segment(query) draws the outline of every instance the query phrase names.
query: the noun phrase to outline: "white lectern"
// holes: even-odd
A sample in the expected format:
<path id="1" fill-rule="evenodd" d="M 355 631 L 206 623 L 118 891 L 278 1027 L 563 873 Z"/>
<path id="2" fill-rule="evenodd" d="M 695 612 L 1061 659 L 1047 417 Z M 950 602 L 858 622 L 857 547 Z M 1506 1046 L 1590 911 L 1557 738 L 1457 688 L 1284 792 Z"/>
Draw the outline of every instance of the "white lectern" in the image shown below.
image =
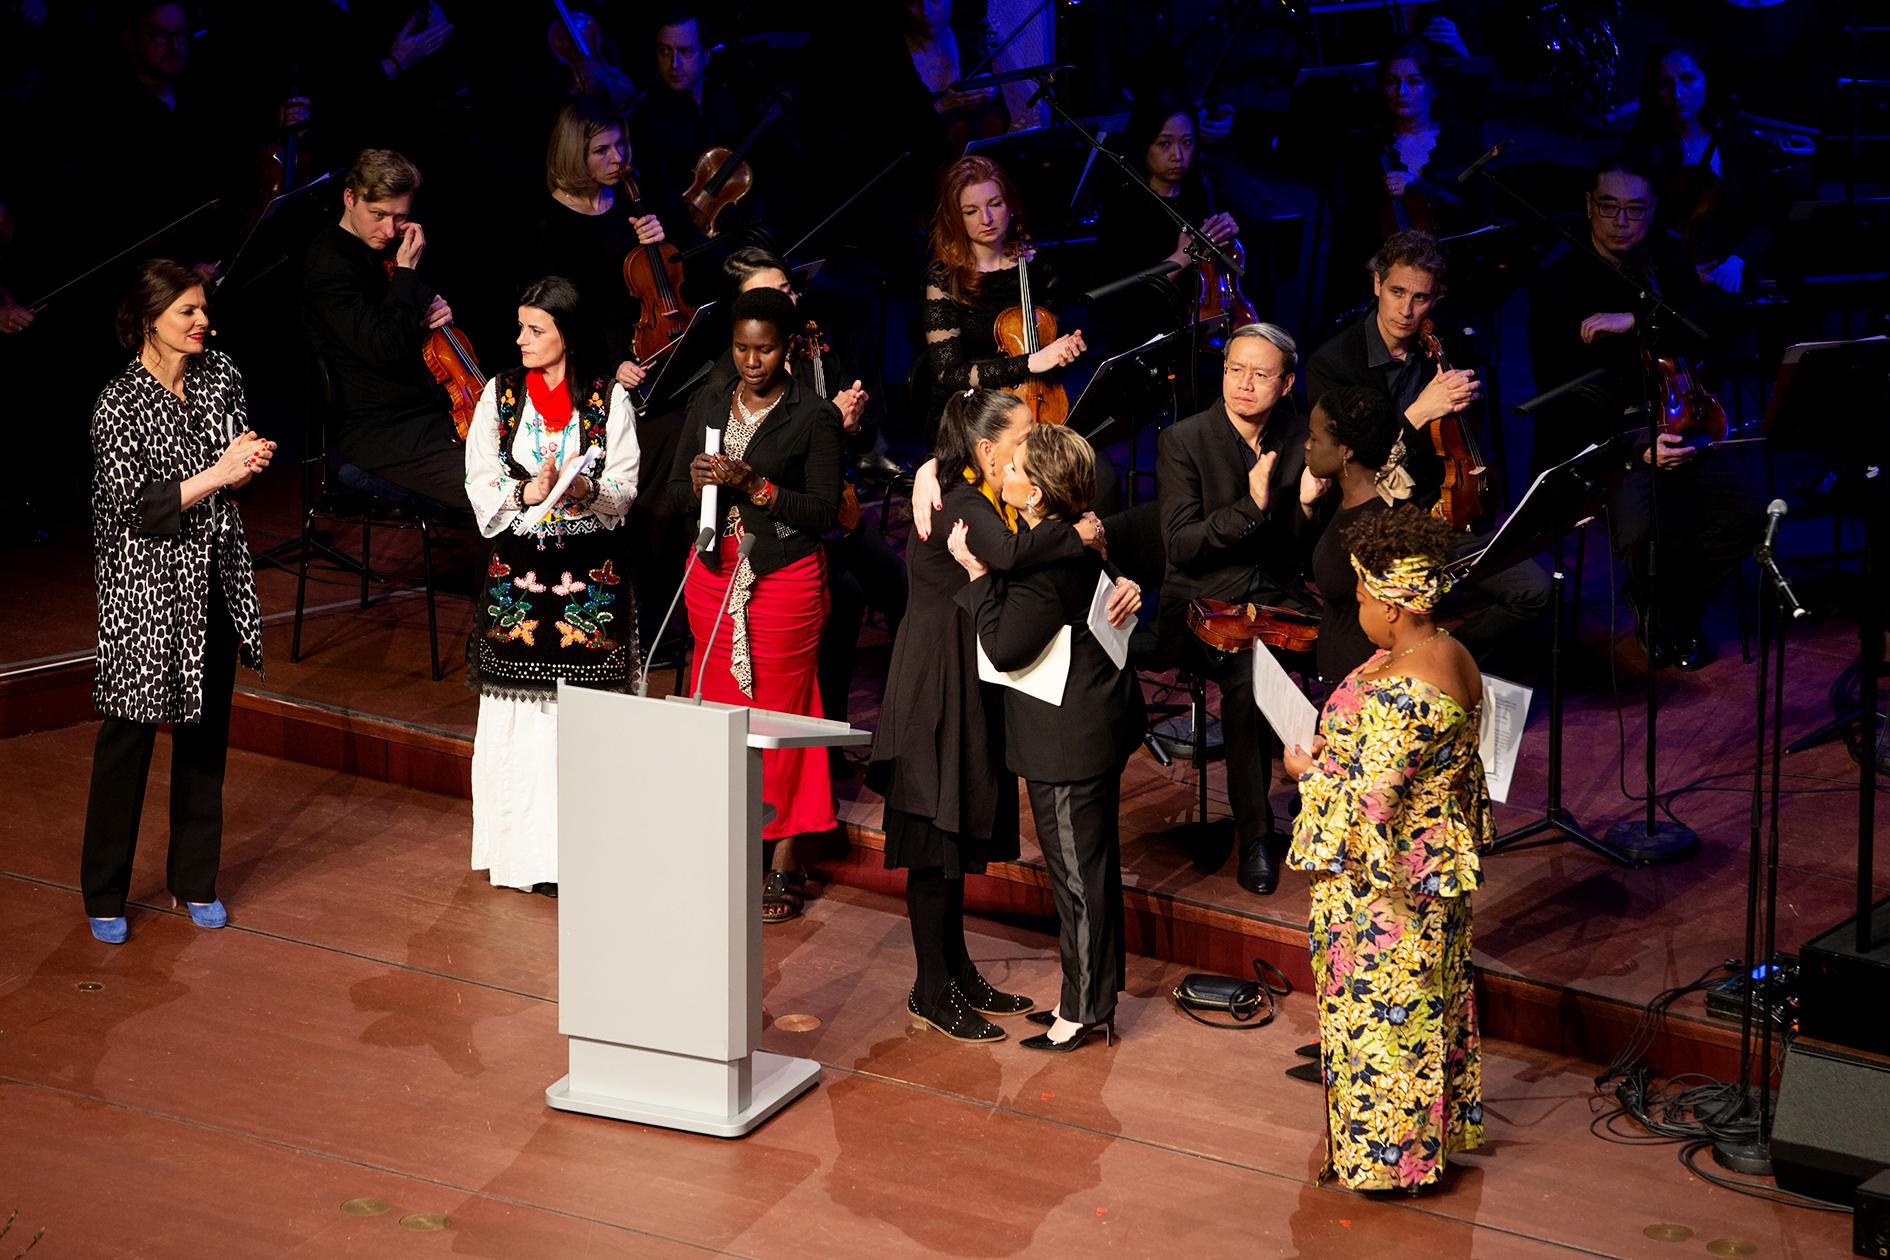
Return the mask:
<path id="1" fill-rule="evenodd" d="M 553 1108 L 726 1137 L 742 1136 L 813 1084 L 820 1065 L 760 1050 L 762 1005 L 760 912 L 761 750 L 862 745 L 872 736 L 840 722 L 678 699 L 658 700 L 561 685 L 558 692 L 559 1029 L 569 1040 L 569 1073 L 546 1090 Z"/>

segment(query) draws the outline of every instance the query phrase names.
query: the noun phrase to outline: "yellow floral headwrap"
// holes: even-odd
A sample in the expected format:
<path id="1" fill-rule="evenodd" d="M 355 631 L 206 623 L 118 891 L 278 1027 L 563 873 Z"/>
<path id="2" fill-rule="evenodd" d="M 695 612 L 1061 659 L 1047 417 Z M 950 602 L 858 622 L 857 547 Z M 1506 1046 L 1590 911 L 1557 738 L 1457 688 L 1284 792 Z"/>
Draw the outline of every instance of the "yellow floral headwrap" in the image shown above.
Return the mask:
<path id="1" fill-rule="evenodd" d="M 1429 614 L 1452 586 L 1452 581 L 1446 570 L 1443 556 L 1414 556 L 1397 559 L 1382 573 L 1371 572 L 1353 555 L 1351 563 L 1368 593 L 1380 602 L 1421 614 Z"/>

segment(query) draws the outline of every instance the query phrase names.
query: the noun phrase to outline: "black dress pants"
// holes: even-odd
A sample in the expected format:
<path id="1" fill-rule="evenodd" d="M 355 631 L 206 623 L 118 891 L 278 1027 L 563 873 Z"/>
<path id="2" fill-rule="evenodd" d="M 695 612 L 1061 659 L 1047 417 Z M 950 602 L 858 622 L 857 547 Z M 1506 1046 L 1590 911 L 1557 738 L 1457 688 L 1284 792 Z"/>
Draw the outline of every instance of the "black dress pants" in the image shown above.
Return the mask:
<path id="1" fill-rule="evenodd" d="M 1090 1025 L 1111 1019 L 1126 978 L 1119 840 L 1120 772 L 1097 778 L 1067 783 L 1027 782 L 1028 793 L 1059 919 L 1059 951 L 1063 976 L 1058 1009 L 1062 1018 Z"/>
<path id="2" fill-rule="evenodd" d="M 237 651 L 236 633 L 221 590 L 221 580 L 211 574 L 201 722 L 173 725 L 167 889 L 180 901 L 206 903 L 216 900 L 222 826 L 222 799 Z M 124 915 L 157 725 L 108 716 L 102 724 L 96 742 L 81 862 L 81 880 L 86 914 L 97 919 Z"/>
<path id="3" fill-rule="evenodd" d="M 1697 632 L 1711 595 L 1764 535 L 1763 497 L 1736 450 L 1716 446 L 1704 450 L 1686 465 L 1661 472 L 1658 492 L 1659 526 L 1655 601 L 1660 632 L 1683 635 Z M 1648 542 L 1655 537 L 1649 470 L 1643 464 L 1631 470 L 1608 503 L 1609 528 L 1615 551 L 1623 556 L 1636 606 L 1645 608 L 1648 588 Z"/>
<path id="4" fill-rule="evenodd" d="M 1272 778 L 1271 768 L 1277 739 L 1261 715 L 1254 700 L 1252 684 L 1252 661 L 1246 652 L 1227 654 L 1210 651 L 1193 642 L 1186 648 L 1192 659 L 1188 665 L 1218 687 L 1220 694 L 1220 715 L 1229 796 L 1239 842 L 1261 840 L 1273 833 L 1276 825 L 1268 794 Z M 1259 646 L 1251 650 L 1270 650 Z"/>

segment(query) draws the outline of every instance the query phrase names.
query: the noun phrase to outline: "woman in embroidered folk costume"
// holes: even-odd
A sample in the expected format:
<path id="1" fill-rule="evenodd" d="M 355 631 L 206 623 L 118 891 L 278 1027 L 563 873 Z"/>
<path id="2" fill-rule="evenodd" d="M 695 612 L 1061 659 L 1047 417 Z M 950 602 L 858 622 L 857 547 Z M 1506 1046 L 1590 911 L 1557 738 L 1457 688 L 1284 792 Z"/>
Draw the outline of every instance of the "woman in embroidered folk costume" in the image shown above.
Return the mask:
<path id="1" fill-rule="evenodd" d="M 91 435 L 96 461 L 92 501 L 99 616 L 94 704 L 104 718 L 96 741 L 81 863 L 84 904 L 94 937 L 109 944 L 126 940 L 125 912 L 146 782 L 158 724 L 171 723 L 169 890 L 199 927 L 221 928 L 228 919 L 216 891 L 231 698 L 237 662 L 262 672 L 260 613 L 240 515 L 228 496 L 268 465 L 275 446 L 248 429 L 242 382 L 229 357 L 205 348 L 209 327 L 201 279 L 174 261 L 154 260 L 142 264 L 116 315 L 118 339 L 135 357 L 104 387 L 92 416 Z"/>
<path id="2" fill-rule="evenodd" d="M 1495 834 L 1478 746 L 1481 677 L 1471 655 L 1431 618 L 1449 583 L 1442 564 L 1453 537 L 1450 525 L 1410 505 L 1358 518 L 1347 530 L 1361 625 L 1379 650 L 1336 688 L 1325 705 L 1314 749 L 1290 751 L 1285 764 L 1298 778 L 1303 799 L 1287 864 L 1311 874 L 1310 938 L 1329 1119 L 1326 1172 L 1357 1190 L 1415 1189 L 1439 1180 L 1450 1155 L 1482 1144 L 1480 1050 L 1472 986 L 1470 893 L 1480 882 L 1478 852 Z"/>
<path id="3" fill-rule="evenodd" d="M 843 422 L 835 405 L 798 381 L 787 366 L 791 339 L 800 326 L 792 299 L 774 288 L 755 288 L 739 294 L 731 307 L 734 380 L 727 388 L 703 387 L 691 400 L 670 481 L 671 500 L 682 510 L 695 512 L 706 487 L 716 486 L 720 537 L 689 572 L 683 596 L 697 653 L 690 667 L 704 699 L 800 715 L 821 715 L 816 679 L 817 647 L 829 604 L 821 536 L 835 526 L 842 495 Z M 777 811 L 762 833 L 765 841 L 831 830 L 837 824 L 825 749 L 767 750 L 763 756 L 763 797 Z M 754 540 L 746 560 L 736 555 L 744 536 Z M 712 430 L 718 435 L 719 452 L 707 454 Z M 715 628 L 726 595 L 727 613 Z"/>
<path id="4" fill-rule="evenodd" d="M 606 362 L 587 362 L 571 348 L 585 343 L 579 292 L 568 280 L 551 275 L 527 287 L 518 305 L 520 368 L 494 377 L 484 390 L 466 439 L 466 489 L 481 531 L 493 540 L 469 651 L 469 683 L 481 693 L 473 766 L 473 868 L 489 870 L 492 884 L 556 894 L 556 683 L 628 690 L 638 670 L 635 605 L 629 577 L 618 570 L 616 534 L 636 495 L 638 455 L 634 409 Z M 581 463 L 592 446 L 602 453 L 544 510 L 563 474 Z"/>

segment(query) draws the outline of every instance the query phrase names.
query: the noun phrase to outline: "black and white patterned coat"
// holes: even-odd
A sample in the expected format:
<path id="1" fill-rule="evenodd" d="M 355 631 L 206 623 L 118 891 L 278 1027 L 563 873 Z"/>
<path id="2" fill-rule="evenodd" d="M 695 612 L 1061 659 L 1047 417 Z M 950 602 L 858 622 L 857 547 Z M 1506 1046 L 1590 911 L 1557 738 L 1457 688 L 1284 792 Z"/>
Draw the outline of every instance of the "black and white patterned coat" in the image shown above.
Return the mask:
<path id="1" fill-rule="evenodd" d="M 183 401 L 170 392 L 135 358 L 107 384 L 95 407 L 90 428 L 96 461 L 93 490 L 95 566 L 99 613 L 98 661 L 93 703 L 101 714 L 146 723 L 201 721 L 208 604 L 212 573 L 219 578 L 239 643 L 240 661 L 261 674 L 261 621 L 251 562 L 237 508 L 222 490 L 181 511 L 181 482 L 212 466 L 232 439 L 248 427 L 240 374 L 227 355 L 207 350 L 186 360 Z"/>

